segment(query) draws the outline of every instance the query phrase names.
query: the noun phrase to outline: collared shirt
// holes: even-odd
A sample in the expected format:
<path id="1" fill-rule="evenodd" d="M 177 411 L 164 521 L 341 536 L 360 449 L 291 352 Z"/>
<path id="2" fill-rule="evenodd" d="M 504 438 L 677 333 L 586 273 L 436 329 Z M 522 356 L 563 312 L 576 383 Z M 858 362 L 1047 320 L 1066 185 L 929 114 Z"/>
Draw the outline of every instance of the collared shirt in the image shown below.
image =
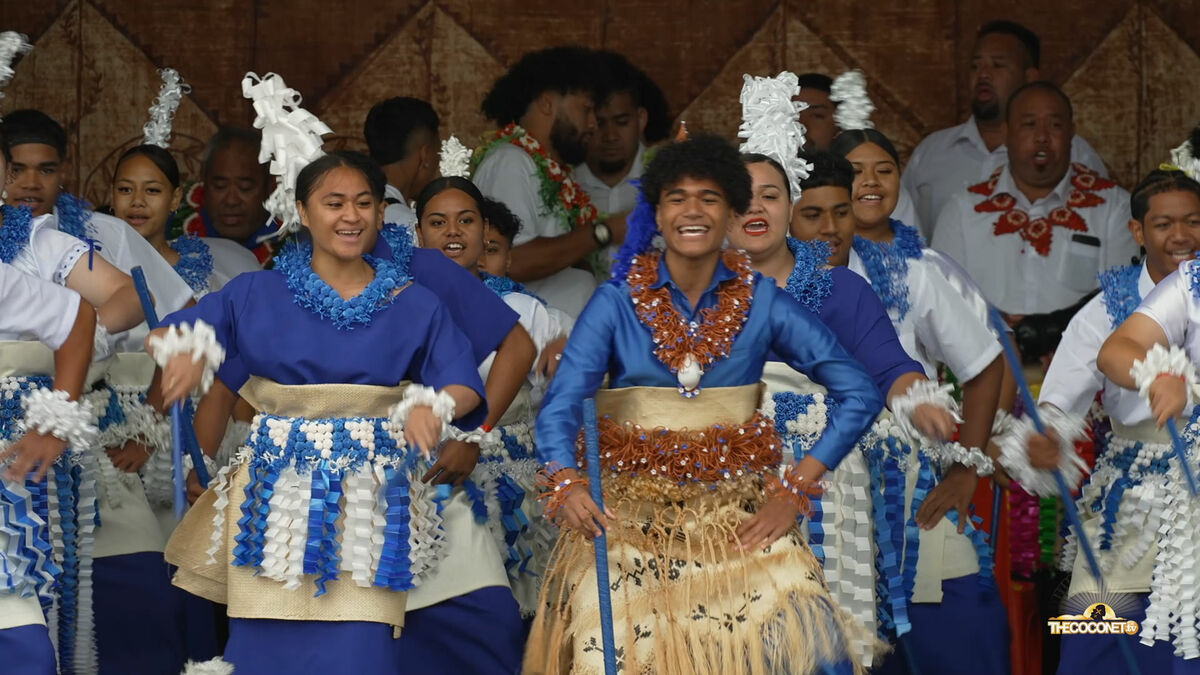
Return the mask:
<path id="1" fill-rule="evenodd" d="M 1002 311 L 1014 314 L 1034 314 L 1045 313 L 1071 306 L 1097 287 L 1097 274 L 1118 264 L 1127 264 L 1138 251 L 1127 226 L 1130 217 L 1129 194 L 1116 186 L 1093 193 L 1105 199 L 1104 204 L 1073 209 L 1087 224 L 1087 233 L 1053 225 L 1051 246 L 1048 256 L 1041 255 L 1025 242 L 1017 232 L 995 236 L 994 224 L 1002 214 L 995 212 L 976 212 L 974 206 L 987 198 L 963 188 L 948 202 L 939 219 L 932 246 L 957 261 L 977 284 L 987 299 Z M 1071 169 L 1051 193 L 1031 204 L 1014 183 L 1009 167 L 1005 166 L 992 194 L 1007 193 L 1016 199 L 1016 208 L 1027 212 L 1030 219 L 1045 217 L 1053 210 L 1067 205 L 1067 197 L 1071 189 Z M 1099 239 L 1098 245 L 1086 239 Z"/>
<path id="2" fill-rule="evenodd" d="M 385 187 L 385 199 L 386 205 L 384 215 L 384 223 L 391 223 L 407 227 L 414 236 L 415 242 L 415 227 L 418 219 L 416 214 L 400 190 L 388 183 Z"/>
<path id="3" fill-rule="evenodd" d="M 810 453 L 830 469 L 838 464 L 882 407 L 882 398 L 869 376 L 845 351 L 818 318 L 769 281 L 754 272 L 755 288 L 748 317 L 728 356 L 712 364 L 701 379 L 701 387 L 731 387 L 759 382 L 769 353 L 773 351 L 792 367 L 826 388 L 841 405 L 831 413 L 825 431 Z M 563 354 L 563 359 L 545 397 L 536 425 L 539 459 L 545 462 L 555 461 L 565 467 L 575 467 L 575 437 L 582 423 L 582 402 L 594 394 L 607 374 L 611 389 L 638 386 L 677 388 L 677 376 L 655 357 L 651 331 L 640 322 L 634 310 L 627 281 L 615 279 L 601 286 L 577 321 Z M 700 310 L 718 304 L 717 284 L 734 276 L 734 272 L 718 261 L 713 278 L 694 308 L 670 278 L 664 259 L 660 260 L 657 287 L 667 286 L 674 306 L 686 319 L 694 320 Z"/>
<path id="4" fill-rule="evenodd" d="M 1146 402 L 1137 391 L 1125 389 L 1112 383 L 1097 368 L 1096 359 L 1102 345 L 1115 329 L 1106 308 L 1104 293 L 1095 296 L 1073 317 L 1064 333 L 1040 389 L 1039 402 L 1051 404 L 1063 411 L 1078 416 L 1086 415 L 1098 391 L 1102 393 L 1102 406 L 1112 421 L 1128 426 L 1133 426 L 1151 419 L 1151 412 Z M 1140 298 L 1147 298 L 1156 287 L 1143 264 L 1138 277 L 1137 287 Z M 1186 316 L 1186 309 L 1179 314 Z"/>
<path id="5" fill-rule="evenodd" d="M 1008 162 L 1007 149 L 1003 144 L 989 152 L 973 116 L 962 124 L 934 132 L 918 144 L 903 171 L 902 184 L 914 200 L 921 231 L 928 241 L 936 232 L 940 213 L 951 198 L 971 185 L 986 180 L 996 168 Z M 1102 160 L 1082 136 L 1074 135 L 1071 147 L 1071 161 L 1081 163 L 1105 176 L 1109 175 Z"/>
<path id="6" fill-rule="evenodd" d="M 541 184 L 537 166 L 524 150 L 514 145 L 506 143 L 498 146 L 480 163 L 472 179 L 484 195 L 503 202 L 521 222 L 521 228 L 514 240 L 514 246 L 519 246 L 537 238 L 553 238 L 567 233 L 558 211 L 546 209 L 541 197 Z M 545 278 L 523 282 L 528 290 L 573 317 L 578 316 L 596 287 L 595 276 L 589 271 L 573 267 L 568 267 Z"/>
<path id="7" fill-rule="evenodd" d="M 640 142 L 629 172 L 613 187 L 594 175 L 586 163 L 576 166 L 573 171 L 573 176 L 576 181 L 588 194 L 594 206 L 603 214 L 615 214 L 630 211 L 635 207 L 637 189 L 631 181 L 640 178 L 644 170 L 643 161 L 645 148 Z"/>
<path id="8" fill-rule="evenodd" d="M 951 284 L 936 262 L 922 258 L 908 260 L 907 285 L 909 309 L 902 318 L 896 309 L 889 309 L 888 314 L 905 351 L 922 365 L 927 377 L 936 381 L 938 365 L 945 364 L 963 382 L 973 379 L 1001 353 L 1002 348 L 988 325 L 985 304 L 968 302 L 964 297 L 964 290 Z M 851 250 L 848 265 L 850 270 L 870 281 L 864 265 L 857 252 Z"/>
<path id="9" fill-rule="evenodd" d="M 53 350 L 57 350 L 65 341 L 73 328 L 81 297 L 69 289 L 24 273 L 7 263 L 0 263 L 0 307 L 5 308 L 0 314 L 0 336 L 6 336 L 18 340 L 32 339 L 40 341 Z"/>
<path id="10" fill-rule="evenodd" d="M 1200 288 L 1200 261 L 1194 260 L 1182 263 L 1176 271 L 1166 277 L 1145 297 L 1136 311 L 1149 317 L 1159 324 L 1166 336 L 1168 344 L 1183 347 L 1192 363 L 1200 363 L 1200 300 L 1193 288 Z"/>

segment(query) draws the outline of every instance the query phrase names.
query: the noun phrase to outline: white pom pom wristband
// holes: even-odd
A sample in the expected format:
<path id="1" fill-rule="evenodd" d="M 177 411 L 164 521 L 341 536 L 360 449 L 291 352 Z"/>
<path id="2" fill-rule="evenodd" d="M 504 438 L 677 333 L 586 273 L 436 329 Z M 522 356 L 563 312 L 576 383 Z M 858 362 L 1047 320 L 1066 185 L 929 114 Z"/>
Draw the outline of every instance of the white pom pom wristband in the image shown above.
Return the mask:
<path id="1" fill-rule="evenodd" d="M 30 392 L 22 400 L 24 416 L 19 426 L 24 431 L 34 431 L 53 436 L 67 442 L 68 446 L 76 453 L 87 451 L 94 444 L 98 434 L 98 429 L 93 423 L 91 406 L 86 402 L 69 400 L 68 394 L 60 390 L 39 389 Z"/>
<path id="2" fill-rule="evenodd" d="M 978 448 L 968 448 L 957 442 L 941 444 L 934 452 L 944 464 L 962 464 L 975 470 L 976 474 L 982 478 L 994 474 L 995 468 L 994 461 Z"/>
<path id="3" fill-rule="evenodd" d="M 454 419 L 456 404 L 452 396 L 444 391 L 438 391 L 429 386 L 411 385 L 405 390 L 402 400 L 394 405 L 389 413 L 389 419 L 394 427 L 404 428 L 414 407 L 425 406 L 432 408 L 433 414 L 442 422 L 442 439 L 449 437 L 451 427 L 450 423 Z"/>
<path id="4" fill-rule="evenodd" d="M 204 361 L 205 367 L 199 390 L 201 394 L 206 393 L 211 386 L 215 372 L 224 360 L 225 350 L 217 341 L 213 327 L 202 321 L 196 321 L 194 325 L 184 324 L 169 327 L 163 336 L 153 335 L 148 339 L 153 358 L 159 367 L 164 367 L 175 356 L 182 354 L 191 354 L 193 362 Z"/>
<path id="5" fill-rule="evenodd" d="M 1134 361 L 1129 375 L 1134 379 L 1140 395 L 1148 401 L 1150 387 L 1160 375 L 1174 375 L 1180 377 L 1184 382 L 1189 404 L 1200 398 L 1200 385 L 1197 381 L 1196 369 L 1184 350 L 1177 346 L 1171 346 L 1169 350 L 1156 343 L 1147 352 L 1143 359 Z"/>
<path id="6" fill-rule="evenodd" d="M 904 394 L 894 398 L 889 407 L 902 436 L 906 437 L 912 442 L 920 442 L 927 439 L 913 424 L 913 414 L 920 405 L 929 404 L 949 412 L 956 422 L 961 422 L 958 403 L 951 397 L 952 384 L 940 384 L 931 380 L 918 380 L 913 383 Z"/>
<path id="7" fill-rule="evenodd" d="M 1059 495 L 1053 471 L 1036 469 L 1030 462 L 1028 452 L 1028 436 L 1037 433 L 1029 417 L 1013 418 L 1007 432 L 994 440 L 1000 451 L 999 462 L 1013 480 L 1017 481 L 1026 491 L 1037 496 L 1050 497 Z M 1060 450 L 1058 468 L 1068 486 L 1073 488 L 1078 485 L 1087 469 L 1086 462 L 1075 453 L 1074 442 L 1086 438 L 1084 418 L 1067 414 L 1054 406 L 1043 405 L 1038 408 L 1039 416 L 1047 428 L 1053 430 L 1057 436 Z"/>

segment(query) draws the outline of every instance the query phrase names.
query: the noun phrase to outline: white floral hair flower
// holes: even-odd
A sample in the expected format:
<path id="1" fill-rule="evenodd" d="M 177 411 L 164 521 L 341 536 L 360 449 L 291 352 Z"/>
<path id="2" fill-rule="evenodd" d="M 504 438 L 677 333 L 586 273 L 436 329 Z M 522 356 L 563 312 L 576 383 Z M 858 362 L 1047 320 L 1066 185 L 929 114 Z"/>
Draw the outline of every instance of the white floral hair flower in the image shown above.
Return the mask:
<path id="1" fill-rule="evenodd" d="M 264 207 L 282 223 L 275 236 L 282 236 L 299 228 L 300 220 L 296 205 L 296 179 L 303 168 L 323 154 L 321 137 L 332 130 L 311 113 L 300 106 L 302 99 L 297 91 L 288 87 L 280 76 L 272 72 L 260 78 L 256 73 L 248 72 L 242 82 L 243 96 L 251 100 L 256 113 L 254 126 L 262 131 L 262 142 L 259 157 L 260 162 L 270 161 L 270 171 L 277 179 L 277 186 L 264 203 Z"/>
<path id="2" fill-rule="evenodd" d="M 465 178 L 469 178 L 469 163 L 471 152 L 456 136 L 452 135 L 441 144 L 439 167 L 440 174 L 444 177 L 456 176 Z"/>
<path id="3" fill-rule="evenodd" d="M 1200 180 L 1200 160 L 1195 155 L 1195 151 L 1189 138 L 1177 147 L 1170 151 L 1171 164 L 1178 168 L 1194 180 Z"/>
<path id="4" fill-rule="evenodd" d="M 798 121 L 798 114 L 806 105 L 792 99 L 799 93 L 798 77 L 793 73 L 784 70 L 776 77 L 755 77 L 746 73 L 740 99 L 743 114 L 737 137 L 745 139 L 740 148 L 741 152 L 767 155 L 777 160 L 783 167 L 790 186 L 792 199 L 797 200 L 800 196 L 800 181 L 808 177 L 812 166 L 797 156 L 805 141 L 805 127 Z"/>
<path id="5" fill-rule="evenodd" d="M 11 64 L 18 54 L 28 52 L 33 48 L 24 35 L 13 31 L 0 32 L 0 87 L 6 86 L 14 74 Z M 0 99 L 4 94 L 0 93 Z"/>
<path id="6" fill-rule="evenodd" d="M 190 91 L 190 86 L 183 83 L 179 74 L 175 69 L 166 68 L 159 71 L 161 75 L 163 83 L 156 99 L 149 109 L 150 118 L 144 127 L 144 136 L 143 143 L 164 148 L 169 147 L 173 118 L 184 94 Z"/>
<path id="7" fill-rule="evenodd" d="M 870 118 L 875 108 L 867 93 L 865 76 L 858 70 L 850 70 L 836 77 L 831 85 L 830 99 L 837 104 L 834 113 L 834 122 L 841 130 L 874 128 Z"/>

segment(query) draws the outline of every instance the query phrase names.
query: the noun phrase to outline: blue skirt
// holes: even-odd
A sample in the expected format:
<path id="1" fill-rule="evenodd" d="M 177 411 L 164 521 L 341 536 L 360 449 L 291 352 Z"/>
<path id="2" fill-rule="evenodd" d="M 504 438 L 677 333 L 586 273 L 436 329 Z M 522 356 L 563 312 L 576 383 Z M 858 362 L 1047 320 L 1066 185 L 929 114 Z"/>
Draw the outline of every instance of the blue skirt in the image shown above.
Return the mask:
<path id="1" fill-rule="evenodd" d="M 912 628 L 898 643 L 875 673 L 879 675 L 934 675 L 941 673 L 971 672 L 976 675 L 1006 675 L 1010 674 L 1009 635 L 1006 613 L 994 585 L 982 586 L 980 576 L 975 574 L 942 581 L 943 599 L 941 603 L 910 603 L 909 612 Z M 910 660 L 916 669 L 909 669 Z"/>
<path id="2" fill-rule="evenodd" d="M 1061 643 L 1060 659 L 1057 674 L 1064 675 L 1104 673 L 1114 675 L 1129 673 L 1123 652 L 1117 641 L 1124 640 L 1128 645 L 1142 675 L 1200 675 L 1200 659 L 1183 659 L 1174 656 L 1174 648 L 1169 642 L 1155 641 L 1153 646 L 1142 645 L 1138 636 L 1118 635 L 1063 635 Z M 1136 609 L 1123 612 L 1122 618 L 1142 622 L 1145 618 L 1145 610 L 1149 602 L 1149 594 L 1138 594 L 1139 602 Z"/>
<path id="3" fill-rule="evenodd" d="M 404 662 L 395 646 L 392 626 L 380 623 L 354 621 L 336 622 L 230 618 L 230 634 L 224 659 L 233 665 L 236 675 L 278 675 L 296 673 L 353 673 L 357 675 L 395 675 L 402 672 Z"/>
<path id="4" fill-rule="evenodd" d="M 101 675 L 156 675 L 181 672 L 185 661 L 182 633 L 184 618 L 179 596 L 170 584 L 169 570 L 161 552 L 143 552 L 131 554 L 98 558 L 94 559 L 93 590 L 95 633 Z"/>
<path id="5" fill-rule="evenodd" d="M 527 629 L 520 616 L 518 606 L 509 588 L 501 585 L 483 588 L 428 607 L 406 613 L 404 629 L 395 647 L 404 663 L 403 674 L 410 675 L 461 673 L 514 674 L 520 671 Z"/>
<path id="6" fill-rule="evenodd" d="M 24 625 L 7 629 L 0 630 L 0 664 L 5 675 L 56 675 L 56 656 L 46 625 Z"/>

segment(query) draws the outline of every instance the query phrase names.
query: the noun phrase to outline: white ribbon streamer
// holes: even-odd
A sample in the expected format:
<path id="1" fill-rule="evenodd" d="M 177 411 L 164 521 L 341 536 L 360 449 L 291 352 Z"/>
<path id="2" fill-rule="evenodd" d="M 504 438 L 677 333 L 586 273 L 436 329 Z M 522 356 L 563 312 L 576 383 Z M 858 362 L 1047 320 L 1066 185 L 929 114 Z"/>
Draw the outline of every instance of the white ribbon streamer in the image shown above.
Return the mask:
<path id="1" fill-rule="evenodd" d="M 776 77 L 757 77 L 745 74 L 740 100 L 742 107 L 742 121 L 737 136 L 747 140 L 739 147 L 740 152 L 764 154 L 778 160 L 783 167 L 788 181 L 793 202 L 799 199 L 801 193 L 800 182 L 808 176 L 812 165 L 799 158 L 798 154 L 805 142 L 805 127 L 799 122 L 798 113 L 808 105 L 792 99 L 799 93 L 798 77 L 793 72 L 783 71 Z"/>
<path id="2" fill-rule="evenodd" d="M 834 112 L 834 122 L 837 127 L 843 130 L 874 128 L 870 118 L 875 108 L 867 93 L 865 76 L 858 70 L 851 70 L 843 73 L 833 80 L 830 92 L 830 98 L 836 105 Z"/>
<path id="3" fill-rule="evenodd" d="M 12 31 L 0 32 L 0 87 L 6 86 L 16 72 L 10 67 L 12 62 L 18 54 L 29 52 L 32 48 L 25 35 Z M 0 92 L 0 100 L 4 93 Z"/>
<path id="4" fill-rule="evenodd" d="M 156 99 L 149 109 L 149 120 L 143 128 L 144 134 L 143 143 L 160 147 L 165 149 L 169 147 L 173 118 L 184 94 L 190 91 L 190 86 L 183 84 L 178 72 L 170 67 L 159 70 L 163 82 Z"/>
<path id="5" fill-rule="evenodd" d="M 471 152 L 456 136 L 451 135 L 448 139 L 442 142 L 441 147 L 439 165 L 440 174 L 444 177 L 469 177 L 469 164 Z"/>

